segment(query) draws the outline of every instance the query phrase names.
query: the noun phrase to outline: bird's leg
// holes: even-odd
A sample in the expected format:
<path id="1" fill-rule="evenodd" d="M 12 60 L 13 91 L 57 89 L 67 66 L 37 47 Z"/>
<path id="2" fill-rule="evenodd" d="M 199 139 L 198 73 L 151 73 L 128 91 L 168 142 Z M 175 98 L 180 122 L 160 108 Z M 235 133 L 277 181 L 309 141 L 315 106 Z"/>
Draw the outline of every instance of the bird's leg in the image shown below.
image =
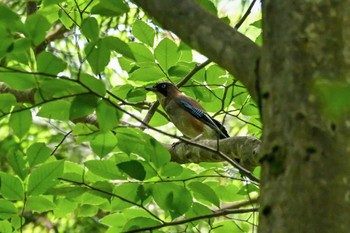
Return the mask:
<path id="1" fill-rule="evenodd" d="M 198 135 L 192 139 L 190 140 L 196 142 L 196 141 L 200 141 L 199 140 L 203 135 L 203 133 L 202 133 Z"/>

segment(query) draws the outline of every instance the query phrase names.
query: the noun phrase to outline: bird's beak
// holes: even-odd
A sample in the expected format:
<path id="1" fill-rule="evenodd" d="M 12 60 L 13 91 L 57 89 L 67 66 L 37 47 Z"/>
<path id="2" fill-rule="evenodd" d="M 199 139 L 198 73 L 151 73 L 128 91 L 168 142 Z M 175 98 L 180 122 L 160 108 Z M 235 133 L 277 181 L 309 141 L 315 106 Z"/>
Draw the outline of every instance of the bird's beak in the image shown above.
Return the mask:
<path id="1" fill-rule="evenodd" d="M 145 88 L 147 91 L 151 91 L 156 92 L 157 91 L 155 87 L 153 86 L 147 86 Z"/>

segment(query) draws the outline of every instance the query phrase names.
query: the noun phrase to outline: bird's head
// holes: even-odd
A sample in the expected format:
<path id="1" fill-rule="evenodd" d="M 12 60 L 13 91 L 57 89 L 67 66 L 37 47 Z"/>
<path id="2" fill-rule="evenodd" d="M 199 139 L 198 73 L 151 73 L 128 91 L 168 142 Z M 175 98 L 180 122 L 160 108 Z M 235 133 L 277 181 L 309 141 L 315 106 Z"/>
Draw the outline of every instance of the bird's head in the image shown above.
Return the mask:
<path id="1" fill-rule="evenodd" d="M 161 95 L 165 97 L 168 97 L 173 94 L 179 92 L 179 91 L 176 86 L 172 83 L 168 82 L 159 82 L 153 86 L 149 86 L 145 87 L 146 90 L 155 92 L 157 95 L 157 96 Z"/>
<path id="2" fill-rule="evenodd" d="M 163 105 L 177 95 L 181 94 L 181 93 L 173 83 L 167 82 L 159 82 L 153 86 L 149 86 L 145 87 L 146 90 L 155 92 L 160 103 Z"/>

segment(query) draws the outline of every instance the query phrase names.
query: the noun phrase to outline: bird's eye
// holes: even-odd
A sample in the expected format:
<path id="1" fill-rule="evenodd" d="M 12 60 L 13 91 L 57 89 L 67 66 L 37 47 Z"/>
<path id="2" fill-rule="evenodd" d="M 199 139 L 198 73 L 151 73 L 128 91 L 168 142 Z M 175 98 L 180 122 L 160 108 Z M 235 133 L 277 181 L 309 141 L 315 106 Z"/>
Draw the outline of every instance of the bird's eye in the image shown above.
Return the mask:
<path id="1" fill-rule="evenodd" d="M 163 89 L 167 88 L 166 87 L 166 84 L 162 84 L 161 87 Z"/>

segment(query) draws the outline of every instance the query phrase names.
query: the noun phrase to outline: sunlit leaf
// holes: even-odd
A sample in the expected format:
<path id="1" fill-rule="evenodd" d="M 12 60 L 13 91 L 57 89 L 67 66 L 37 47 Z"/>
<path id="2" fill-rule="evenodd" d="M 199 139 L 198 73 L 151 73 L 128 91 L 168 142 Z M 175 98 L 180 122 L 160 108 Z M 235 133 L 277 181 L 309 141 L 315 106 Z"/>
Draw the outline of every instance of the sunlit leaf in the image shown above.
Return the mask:
<path id="1" fill-rule="evenodd" d="M 113 150 L 117 143 L 117 139 L 115 135 L 112 132 L 108 131 L 107 132 L 98 134 L 90 143 L 92 149 L 98 156 L 102 158 L 103 157 Z"/>
<path id="2" fill-rule="evenodd" d="M 0 199 L 0 218 L 3 219 L 7 219 L 18 214 L 17 211 L 17 209 L 13 203 L 7 200 Z"/>
<path id="3" fill-rule="evenodd" d="M 32 123 L 32 115 L 30 110 L 29 109 L 23 110 L 18 109 L 17 112 L 15 112 L 11 114 L 9 123 L 15 134 L 20 138 L 21 138 L 28 132 L 30 127 Z"/>
<path id="4" fill-rule="evenodd" d="M 97 175 L 98 175 L 107 179 L 119 179 L 123 178 L 116 165 L 113 161 L 107 160 L 92 160 L 85 162 L 86 167 L 92 172 Z"/>
<path id="5" fill-rule="evenodd" d="M 80 95 L 74 98 L 74 99 L 72 102 L 70 109 L 70 119 L 75 119 L 81 117 L 86 116 L 92 113 L 93 113 L 94 110 L 96 106 L 98 100 L 96 96 L 91 94 L 86 94 L 84 95 Z"/>
<path id="6" fill-rule="evenodd" d="M 25 23 L 26 28 L 29 32 L 34 45 L 38 45 L 45 40 L 46 31 L 51 27 L 51 25 L 48 21 L 43 15 L 37 14 L 33 14 L 29 16 L 28 17 Z"/>
<path id="7" fill-rule="evenodd" d="M 140 20 L 136 20 L 133 24 L 132 28 L 132 32 L 135 37 L 142 42 L 143 42 L 150 46 L 151 47 L 153 47 L 155 32 L 153 28 L 151 27 L 146 23 Z"/>
<path id="8" fill-rule="evenodd" d="M 92 14 L 98 14 L 104 16 L 118 16 L 122 14 L 127 12 L 129 9 L 128 5 L 122 0 L 100 0 L 98 4 L 93 7 L 91 11 Z"/>
<path id="9" fill-rule="evenodd" d="M 142 217 L 137 217 L 128 221 L 125 225 L 123 229 L 123 231 L 127 231 L 134 230 L 139 228 L 146 227 L 156 226 L 161 224 L 160 222 L 150 218 Z"/>
<path id="10" fill-rule="evenodd" d="M 203 200 L 208 201 L 212 203 L 218 207 L 220 206 L 220 201 L 218 197 L 214 191 L 206 184 L 201 182 L 192 182 L 188 185 L 191 190 L 196 198 L 200 200 Z"/>
<path id="11" fill-rule="evenodd" d="M 98 25 L 97 20 L 93 17 L 88 17 L 83 21 L 81 26 L 81 30 L 83 34 L 84 35 L 90 40 L 94 41 L 98 40 L 99 36 L 99 31 L 100 29 Z"/>
<path id="12" fill-rule="evenodd" d="M 0 182 L 1 186 L 0 191 L 1 195 L 5 197 L 6 199 L 11 200 L 23 200 L 24 198 L 24 190 L 22 181 L 17 177 L 9 174 L 4 173 L 0 173 Z"/>
<path id="13" fill-rule="evenodd" d="M 157 60 L 164 71 L 166 72 L 168 71 L 170 67 L 174 66 L 178 61 L 180 57 L 180 53 L 178 52 L 178 48 L 175 42 L 171 40 L 168 38 L 164 38 L 157 46 L 155 49 L 154 55 Z"/>
<path id="14" fill-rule="evenodd" d="M 104 132 L 105 132 L 112 129 L 118 125 L 119 119 L 121 116 L 118 112 L 116 108 L 112 106 L 108 103 L 104 101 L 100 101 L 97 106 L 96 110 L 96 114 L 99 127 L 100 130 Z"/>
<path id="15" fill-rule="evenodd" d="M 32 172 L 29 177 L 28 184 L 28 195 L 37 195 L 41 194 L 45 192 L 51 187 L 56 184 L 53 182 L 62 175 L 64 166 L 64 161 L 56 161 L 45 164 L 44 164 L 39 167 Z"/>
<path id="16" fill-rule="evenodd" d="M 110 60 L 110 51 L 104 42 L 104 40 L 100 40 L 95 42 L 93 41 L 87 44 L 84 50 L 87 60 L 90 64 L 91 68 L 95 74 L 98 74 L 103 71 L 109 62 Z"/>
<path id="17" fill-rule="evenodd" d="M 16 99 L 14 95 L 5 93 L 7 94 L 0 94 L 0 109 L 1 113 L 7 113 L 11 110 L 12 106 L 16 104 Z"/>
<path id="18" fill-rule="evenodd" d="M 45 212 L 51 210 L 52 210 L 55 208 L 55 204 L 50 200 L 47 198 L 43 196 L 30 196 L 27 201 L 26 208 L 40 213 L 41 212 Z"/>
<path id="19" fill-rule="evenodd" d="M 38 164 L 46 161 L 50 156 L 51 151 L 50 150 L 44 143 L 34 143 L 28 148 L 27 153 L 27 155 L 28 161 L 31 167 L 32 167 Z"/>

